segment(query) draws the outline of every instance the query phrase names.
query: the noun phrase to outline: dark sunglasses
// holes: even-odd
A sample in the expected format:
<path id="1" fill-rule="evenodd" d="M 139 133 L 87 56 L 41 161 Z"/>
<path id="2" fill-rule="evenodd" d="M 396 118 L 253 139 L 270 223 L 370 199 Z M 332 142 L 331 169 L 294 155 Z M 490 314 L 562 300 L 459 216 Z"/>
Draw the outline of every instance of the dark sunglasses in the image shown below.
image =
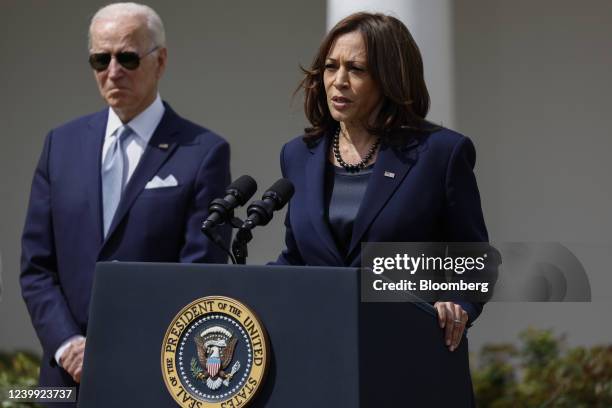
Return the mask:
<path id="1" fill-rule="evenodd" d="M 127 51 L 114 54 L 108 53 L 94 53 L 89 55 L 89 65 L 95 70 L 99 72 L 106 70 L 111 62 L 113 55 L 118 63 L 123 67 L 129 70 L 134 70 L 138 68 L 140 64 L 140 60 L 160 48 L 157 46 L 141 56 L 134 52 Z"/>

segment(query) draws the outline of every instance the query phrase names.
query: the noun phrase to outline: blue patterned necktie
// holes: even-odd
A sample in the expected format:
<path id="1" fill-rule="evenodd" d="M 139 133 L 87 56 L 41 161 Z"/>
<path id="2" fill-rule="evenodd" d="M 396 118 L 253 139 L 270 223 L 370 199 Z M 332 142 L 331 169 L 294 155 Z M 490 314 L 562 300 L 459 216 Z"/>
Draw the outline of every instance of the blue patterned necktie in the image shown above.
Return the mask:
<path id="1" fill-rule="evenodd" d="M 132 131 L 129 126 L 122 126 L 111 136 L 113 139 L 102 164 L 102 168 L 101 172 L 102 178 L 103 210 L 104 238 L 107 236 L 111 223 L 120 201 L 124 185 L 124 157 L 121 144 L 125 141 Z"/>

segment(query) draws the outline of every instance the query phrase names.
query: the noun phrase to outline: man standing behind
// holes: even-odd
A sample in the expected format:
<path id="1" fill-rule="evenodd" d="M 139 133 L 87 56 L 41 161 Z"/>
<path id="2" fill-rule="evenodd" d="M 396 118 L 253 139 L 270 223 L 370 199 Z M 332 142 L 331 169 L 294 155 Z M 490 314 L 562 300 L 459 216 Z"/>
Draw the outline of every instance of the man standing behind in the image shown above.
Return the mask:
<path id="1" fill-rule="evenodd" d="M 90 63 L 100 92 L 109 107 L 100 112 L 76 119 L 49 132 L 33 180 L 29 206 L 22 239 L 21 279 L 22 293 L 44 352 L 39 383 L 46 386 L 71 386 L 80 382 L 94 269 L 97 261 L 204 262 L 225 263 L 226 255 L 202 235 L 199 224 L 206 218 L 209 201 L 221 195 L 229 182 L 229 146 L 221 137 L 178 116 L 158 95 L 158 83 L 166 67 L 167 54 L 163 24 L 158 15 L 149 7 L 133 3 L 115 3 L 100 9 L 92 18 L 89 33 Z M 226 228 L 222 236 L 228 241 L 230 232 Z"/>

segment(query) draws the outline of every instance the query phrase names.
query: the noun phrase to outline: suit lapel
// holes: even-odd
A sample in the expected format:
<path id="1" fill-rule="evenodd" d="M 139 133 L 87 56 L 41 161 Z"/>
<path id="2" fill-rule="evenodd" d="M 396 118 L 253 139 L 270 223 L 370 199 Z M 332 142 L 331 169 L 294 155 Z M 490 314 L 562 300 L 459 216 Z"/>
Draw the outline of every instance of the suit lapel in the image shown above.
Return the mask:
<path id="1" fill-rule="evenodd" d="M 104 138 L 108 113 L 108 108 L 92 117 L 88 124 L 88 133 L 86 137 L 80 137 L 81 147 L 81 158 L 85 161 L 84 170 L 84 178 L 87 186 L 90 214 L 90 218 L 94 224 L 95 238 L 97 243 L 101 243 L 103 238 L 102 219 L 101 178 L 101 154 Z"/>
<path id="2" fill-rule="evenodd" d="M 325 202 L 324 198 L 325 186 L 325 168 L 327 161 L 327 153 L 329 150 L 329 137 L 322 136 L 321 140 L 315 146 L 310 149 L 311 156 L 308 158 L 305 170 L 307 190 L 307 206 L 311 222 L 323 243 L 322 247 L 324 247 L 337 265 L 343 265 L 344 262 L 339 252 L 333 237 L 328 223 L 325 218 Z"/>
<path id="3" fill-rule="evenodd" d="M 103 246 L 110 240 L 117 227 L 133 205 L 135 200 L 144 188 L 147 182 L 151 180 L 165 161 L 171 156 L 177 146 L 177 141 L 175 135 L 178 131 L 177 121 L 178 117 L 166 104 L 166 109 L 163 117 L 151 138 L 137 166 L 124 191 L 115 214 L 105 241 Z"/>
<path id="4" fill-rule="evenodd" d="M 348 252 L 350 260 L 351 253 L 356 250 L 360 243 L 364 234 L 382 209 L 402 182 L 416 160 L 417 149 L 411 149 L 413 143 L 408 146 L 401 148 L 392 148 L 386 145 L 382 146 L 377 156 L 377 160 L 375 165 L 364 196 L 354 223 L 350 247 Z"/>

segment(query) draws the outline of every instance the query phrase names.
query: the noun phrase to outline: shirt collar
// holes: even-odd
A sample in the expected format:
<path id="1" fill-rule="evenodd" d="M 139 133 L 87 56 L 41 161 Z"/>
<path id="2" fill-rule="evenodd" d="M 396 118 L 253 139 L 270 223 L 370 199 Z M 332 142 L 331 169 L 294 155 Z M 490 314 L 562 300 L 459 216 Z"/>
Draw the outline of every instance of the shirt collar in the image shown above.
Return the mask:
<path id="1" fill-rule="evenodd" d="M 162 118 L 165 111 L 165 108 L 158 92 L 155 101 L 143 111 L 126 124 L 130 127 L 137 136 L 147 145 Z M 109 112 L 107 122 L 105 137 L 107 138 L 115 132 L 119 128 L 124 125 L 113 109 L 109 107 Z"/>

